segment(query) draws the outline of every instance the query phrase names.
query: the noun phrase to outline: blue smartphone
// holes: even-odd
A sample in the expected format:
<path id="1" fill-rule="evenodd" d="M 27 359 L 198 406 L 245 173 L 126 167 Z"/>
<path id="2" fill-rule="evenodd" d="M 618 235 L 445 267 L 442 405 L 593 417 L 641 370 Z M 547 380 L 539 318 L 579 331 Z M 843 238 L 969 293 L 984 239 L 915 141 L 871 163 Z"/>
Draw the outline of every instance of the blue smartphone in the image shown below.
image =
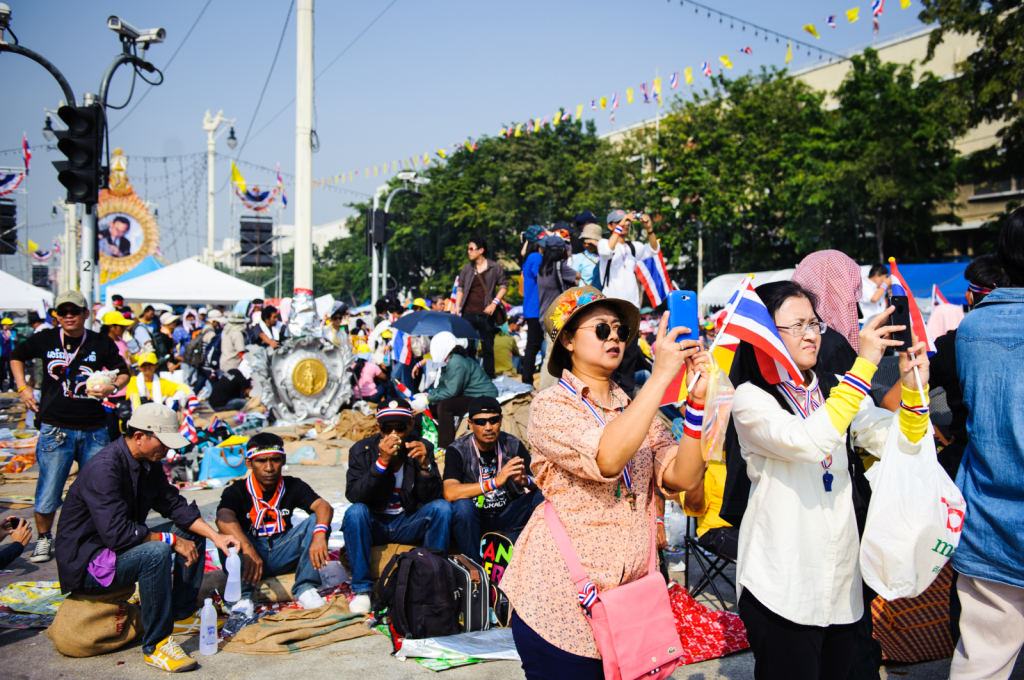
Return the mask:
<path id="1" fill-rule="evenodd" d="M 685 327 L 689 329 L 689 333 L 679 334 L 677 341 L 688 339 L 693 340 L 699 340 L 699 318 L 697 293 L 687 290 L 670 291 L 668 297 L 669 323 L 669 330 L 679 327 Z"/>

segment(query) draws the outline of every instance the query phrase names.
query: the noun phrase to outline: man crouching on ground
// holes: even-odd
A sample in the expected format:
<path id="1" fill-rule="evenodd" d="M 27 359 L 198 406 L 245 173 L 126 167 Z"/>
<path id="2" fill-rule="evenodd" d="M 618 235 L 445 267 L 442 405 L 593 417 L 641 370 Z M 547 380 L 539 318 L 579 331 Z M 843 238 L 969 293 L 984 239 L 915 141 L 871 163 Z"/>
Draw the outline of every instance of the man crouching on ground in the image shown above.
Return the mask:
<path id="1" fill-rule="evenodd" d="M 245 613 L 247 619 L 253 615 L 252 595 L 262 576 L 275 576 L 295 571 L 292 595 L 306 610 L 324 606 L 325 601 L 317 592 L 321 585 L 320 569 L 328 562 L 327 540 L 334 509 L 305 482 L 298 478 L 282 476 L 282 469 L 286 461 L 282 438 L 272 433 L 259 433 L 250 438 L 246 446 L 245 462 L 250 474 L 225 488 L 217 512 L 217 529 L 239 541 L 242 566 L 242 598 L 231 611 Z M 295 508 L 302 508 L 310 516 L 297 526 L 291 525 Z"/>
<path id="2" fill-rule="evenodd" d="M 219 534 L 202 519 L 196 503 L 188 503 L 168 481 L 160 462 L 170 450 L 186 446 L 189 442 L 179 432 L 177 413 L 162 404 L 150 403 L 139 406 L 128 421 L 128 432 L 90 458 L 69 489 L 56 531 L 55 550 L 61 591 L 93 595 L 122 589 L 138 583 L 142 610 L 144 660 L 147 664 L 168 672 L 192 671 L 198 664 L 178 646 L 171 634 L 175 621 L 195 615 L 205 564 L 205 538 L 223 552 L 240 544 L 234 537 Z M 151 509 L 173 522 L 171 532 L 155 533 L 148 528 L 145 521 Z"/>
<path id="3" fill-rule="evenodd" d="M 350 450 L 345 497 L 353 504 L 346 512 L 343 524 L 345 543 L 352 571 L 352 589 L 355 596 L 349 607 L 352 612 L 369 613 L 371 604 L 369 595 L 373 587 L 369 564 L 372 546 L 393 543 L 415 544 L 423 541 L 423 546 L 448 551 L 451 507 L 443 497 L 442 480 L 434 458 L 434 446 L 413 433 L 411 405 L 405 400 L 381 401 L 376 414 L 381 433 L 361 440 Z"/>

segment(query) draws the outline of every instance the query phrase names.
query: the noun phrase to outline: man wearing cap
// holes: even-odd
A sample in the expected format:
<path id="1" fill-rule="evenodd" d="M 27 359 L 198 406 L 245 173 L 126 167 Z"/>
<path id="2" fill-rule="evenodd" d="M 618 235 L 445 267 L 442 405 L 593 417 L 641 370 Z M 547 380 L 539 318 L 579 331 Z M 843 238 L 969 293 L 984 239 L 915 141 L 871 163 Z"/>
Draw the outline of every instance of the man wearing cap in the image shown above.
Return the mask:
<path id="1" fill-rule="evenodd" d="M 17 338 L 14 328 L 14 320 L 5 317 L 0 322 L 0 391 L 8 391 L 10 385 L 14 384 L 13 376 L 10 370 L 10 355 L 14 348 Z"/>
<path id="2" fill-rule="evenodd" d="M 580 273 L 579 286 L 592 285 L 594 273 L 600 260 L 598 252 L 598 244 L 602 237 L 602 231 L 597 219 L 589 210 L 588 211 L 577 216 L 576 221 L 581 228 L 580 237 L 584 246 L 584 251 L 574 254 L 571 263 L 571 268 Z"/>
<path id="3" fill-rule="evenodd" d="M 56 555 L 61 591 L 93 595 L 122 589 L 138 583 L 144 632 L 142 642 L 145 662 L 164 671 L 177 672 L 194 669 L 197 663 L 182 651 L 171 635 L 175 621 L 190 618 L 198 609 L 197 600 L 204 572 L 206 538 L 223 552 L 240 544 L 236 538 L 218 533 L 203 520 L 195 502 L 188 503 L 168 481 L 161 462 L 170 450 L 186 446 L 189 442 L 179 432 L 177 415 L 168 407 L 153 403 L 135 409 L 124 435 L 101 450 L 80 472 L 69 490 L 57 532 Z M 154 531 L 146 523 L 151 509 L 173 523 L 163 531 Z"/>
<path id="4" fill-rule="evenodd" d="M 373 587 L 369 563 L 372 546 L 393 543 L 422 543 L 426 547 L 448 551 L 451 506 L 444 500 L 440 473 L 435 463 L 433 446 L 413 432 L 412 409 L 407 401 L 399 399 L 381 403 L 376 414 L 381 433 L 362 440 L 350 449 L 346 486 L 346 498 L 353 504 L 346 512 L 343 523 L 345 543 L 352 570 L 352 590 L 356 597 L 350 604 L 351 611 L 361 613 L 370 612 L 370 593 Z"/>
<path id="5" fill-rule="evenodd" d="M 530 456 L 522 442 L 510 434 L 500 431 L 502 412 L 499 402 L 493 397 L 477 397 L 469 406 L 470 433 L 456 440 L 447 448 L 445 456 L 444 495 L 453 507 L 453 532 L 460 551 L 474 560 L 479 559 L 481 534 L 493 531 L 501 533 L 514 543 L 534 510 L 544 499 L 530 475 Z"/>
<path id="6" fill-rule="evenodd" d="M 659 242 L 654 233 L 650 217 L 645 214 L 614 209 L 607 217 L 608 228 L 612 232 L 609 239 L 600 239 L 597 245 L 597 252 L 600 257 L 599 272 L 603 286 L 602 291 L 607 297 L 618 298 L 629 302 L 639 309 L 641 300 L 635 272 L 637 262 L 656 256 L 659 250 Z M 628 241 L 631 224 L 638 218 L 647 235 L 647 242 Z"/>
<path id="7" fill-rule="evenodd" d="M 51 532 L 54 514 L 61 505 L 61 494 L 73 461 L 77 461 L 80 469 L 109 442 L 107 430 L 107 414 L 101 402 L 128 383 L 128 368 L 115 343 L 108 337 L 87 329 L 88 305 L 83 295 L 76 291 L 66 291 L 56 298 L 56 310 L 61 328 L 39 331 L 17 346 L 11 354 L 11 367 L 21 400 L 27 409 L 37 413 L 40 432 L 36 452 L 39 469 L 34 505 L 38 539 L 30 561 L 43 562 L 50 560 Z M 44 362 L 39 403 L 25 381 L 25 362 L 33 359 Z M 90 375 L 104 369 L 117 371 L 118 375 L 112 382 L 87 384 Z"/>
<path id="8" fill-rule="evenodd" d="M 507 288 L 504 270 L 494 261 L 488 258 L 488 246 L 482 237 L 472 237 L 467 247 L 469 260 L 460 271 L 458 278 L 458 290 L 456 294 L 455 313 L 460 315 L 472 325 L 479 335 L 484 371 L 491 380 L 495 377 L 493 346 L 495 327 L 492 316 L 507 292 Z"/>
<path id="9" fill-rule="evenodd" d="M 326 604 L 317 591 L 321 585 L 320 569 L 329 561 L 327 541 L 334 509 L 305 482 L 298 478 L 281 475 L 286 459 L 282 438 L 272 433 L 262 432 L 253 436 L 246 444 L 245 464 L 250 473 L 243 479 L 237 480 L 224 489 L 217 511 L 217 526 L 222 533 L 234 537 L 240 545 L 239 553 L 242 561 L 242 599 L 233 606 L 233 611 L 245 613 L 247 618 L 253 615 L 252 594 L 263 576 L 277 576 L 295 571 L 295 579 L 291 591 L 294 599 L 306 609 L 315 609 Z M 296 507 L 310 515 L 299 524 L 292 524 Z"/>

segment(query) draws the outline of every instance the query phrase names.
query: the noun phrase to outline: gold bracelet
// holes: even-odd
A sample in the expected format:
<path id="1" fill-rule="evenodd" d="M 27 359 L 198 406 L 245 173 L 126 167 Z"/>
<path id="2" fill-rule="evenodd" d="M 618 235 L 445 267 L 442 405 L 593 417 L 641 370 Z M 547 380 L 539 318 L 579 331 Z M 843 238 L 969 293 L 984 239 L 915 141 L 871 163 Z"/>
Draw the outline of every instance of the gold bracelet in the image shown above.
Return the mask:
<path id="1" fill-rule="evenodd" d="M 20 387 L 19 387 L 17 391 L 20 394 L 23 390 L 28 389 L 28 385 L 24 385 Z"/>

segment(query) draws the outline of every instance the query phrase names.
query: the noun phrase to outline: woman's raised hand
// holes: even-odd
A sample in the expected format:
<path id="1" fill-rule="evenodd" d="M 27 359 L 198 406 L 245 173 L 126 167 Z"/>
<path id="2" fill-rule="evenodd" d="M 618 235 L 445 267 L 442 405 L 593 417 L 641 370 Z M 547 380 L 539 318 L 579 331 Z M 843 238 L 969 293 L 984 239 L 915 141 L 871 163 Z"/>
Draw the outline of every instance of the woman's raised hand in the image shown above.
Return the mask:
<path id="1" fill-rule="evenodd" d="M 688 396 L 692 398 L 697 402 L 704 403 L 710 379 L 710 374 L 712 363 L 710 355 L 707 351 L 702 350 L 686 359 L 686 366 L 687 372 L 685 378 L 686 384 L 689 384 L 695 374 L 699 374 L 699 378 Z"/>
<path id="2" fill-rule="evenodd" d="M 896 308 L 891 306 L 872 319 L 861 329 L 859 336 L 860 342 L 860 350 L 858 356 L 877 366 L 880 362 L 887 347 L 901 347 L 903 343 L 884 336 L 894 332 L 904 330 L 906 326 L 898 325 L 889 326 L 884 324 Z"/>
<path id="3" fill-rule="evenodd" d="M 697 340 L 685 340 L 677 342 L 676 338 L 682 333 L 689 333 L 690 329 L 680 327 L 668 330 L 668 320 L 669 314 L 666 310 L 659 323 L 655 348 L 655 358 L 652 373 L 652 379 L 659 380 L 667 384 L 676 378 L 688 360 L 702 350 Z"/>

